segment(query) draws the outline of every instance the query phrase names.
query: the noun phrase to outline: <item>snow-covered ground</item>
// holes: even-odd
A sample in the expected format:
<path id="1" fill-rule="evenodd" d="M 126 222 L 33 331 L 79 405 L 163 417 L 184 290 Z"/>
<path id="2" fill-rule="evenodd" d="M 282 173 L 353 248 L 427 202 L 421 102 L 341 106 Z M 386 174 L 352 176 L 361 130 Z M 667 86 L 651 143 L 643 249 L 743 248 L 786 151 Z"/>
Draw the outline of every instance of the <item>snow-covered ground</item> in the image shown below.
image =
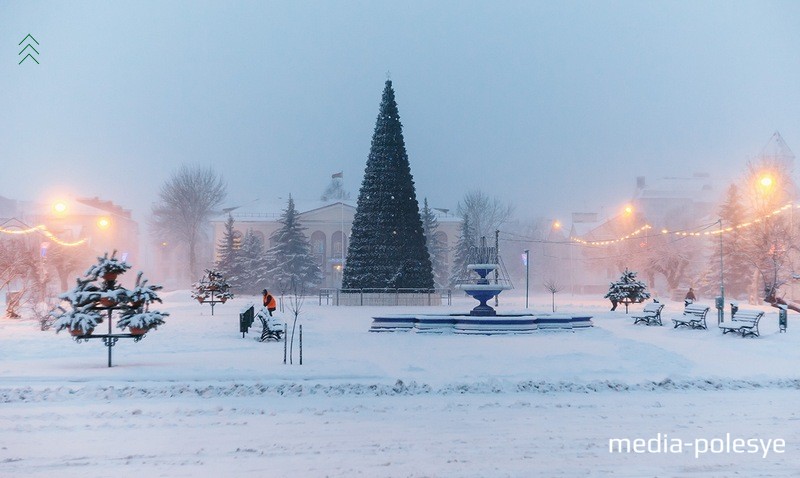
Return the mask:
<path id="1" fill-rule="evenodd" d="M 744 339 L 716 331 L 715 310 L 710 311 L 709 331 L 673 329 L 668 318 L 680 314 L 682 304 L 667 302 L 664 327 L 634 326 L 624 311 L 608 312 L 608 302 L 558 295 L 559 312 L 593 313 L 595 328 L 573 332 L 544 332 L 515 336 L 474 336 L 368 332 L 372 314 L 465 312 L 476 303 L 459 297 L 452 307 L 388 308 L 318 306 L 316 297 L 307 301 L 302 312 L 304 365 L 283 365 L 283 343 L 257 343 L 258 323 L 244 339 L 238 331 L 238 311 L 254 298 L 237 298 L 211 312 L 181 291 L 164 294 L 168 323 L 137 344 L 123 339 L 114 349 L 114 367 L 108 369 L 106 350 L 99 341 L 76 344 L 66 333 L 39 332 L 31 321 L 0 319 L 0 476 L 664 476 L 797 476 L 800 471 L 800 406 L 796 397 L 800 382 L 800 321 L 790 316 L 788 334 L 777 333 L 777 314 L 770 309 L 761 323 L 762 337 Z M 653 440 L 643 453 L 609 452 L 609 439 Z M 520 311 L 524 299 L 503 293 L 500 312 Z M 735 439 L 761 439 L 758 452 L 730 446 Z M 550 296 L 534 297 L 532 311 L 545 312 Z M 672 451 L 654 449 L 655 442 L 673 445 Z"/>

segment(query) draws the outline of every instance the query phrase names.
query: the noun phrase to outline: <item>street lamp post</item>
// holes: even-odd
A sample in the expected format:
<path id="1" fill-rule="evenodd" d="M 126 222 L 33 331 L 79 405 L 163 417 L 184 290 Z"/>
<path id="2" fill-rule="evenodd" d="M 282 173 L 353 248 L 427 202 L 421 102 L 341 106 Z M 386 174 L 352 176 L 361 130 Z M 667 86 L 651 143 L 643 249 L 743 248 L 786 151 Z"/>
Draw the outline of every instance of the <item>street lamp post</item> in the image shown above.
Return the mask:
<path id="1" fill-rule="evenodd" d="M 526 310 L 528 308 L 529 290 L 529 249 L 525 249 L 524 251 L 525 255 L 526 277 L 526 287 L 525 306 Z"/>
<path id="2" fill-rule="evenodd" d="M 724 284 L 724 275 L 723 252 L 723 237 L 722 220 L 720 217 L 719 221 L 719 235 L 720 257 L 720 297 L 718 307 L 718 324 L 724 322 L 724 305 L 725 301 Z"/>

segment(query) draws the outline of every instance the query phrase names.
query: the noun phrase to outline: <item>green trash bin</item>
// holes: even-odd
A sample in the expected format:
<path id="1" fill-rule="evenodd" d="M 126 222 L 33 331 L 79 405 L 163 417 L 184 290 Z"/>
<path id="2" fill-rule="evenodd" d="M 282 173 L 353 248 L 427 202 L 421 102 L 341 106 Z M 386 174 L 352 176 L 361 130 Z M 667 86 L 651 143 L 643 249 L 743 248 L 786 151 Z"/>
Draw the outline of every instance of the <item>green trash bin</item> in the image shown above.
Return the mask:
<path id="1" fill-rule="evenodd" d="M 788 310 L 784 308 L 779 309 L 779 333 L 782 333 L 787 331 L 788 314 Z"/>

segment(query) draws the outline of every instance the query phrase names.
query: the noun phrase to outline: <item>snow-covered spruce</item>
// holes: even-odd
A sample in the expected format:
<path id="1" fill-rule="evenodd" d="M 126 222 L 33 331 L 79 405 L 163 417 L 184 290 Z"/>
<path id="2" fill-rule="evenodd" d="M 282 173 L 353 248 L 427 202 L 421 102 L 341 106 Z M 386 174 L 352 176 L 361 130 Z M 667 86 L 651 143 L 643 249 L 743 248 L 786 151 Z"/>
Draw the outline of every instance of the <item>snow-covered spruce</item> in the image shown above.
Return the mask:
<path id="1" fill-rule="evenodd" d="M 281 227 L 270 236 L 270 242 L 276 245 L 268 250 L 269 264 L 268 274 L 270 287 L 278 291 L 282 294 L 294 291 L 307 291 L 319 285 L 322 280 L 322 275 L 316 259 L 312 252 L 310 243 L 305 233 L 306 228 L 299 222 L 299 214 L 296 209 L 292 196 L 290 195 L 286 207 L 279 220 Z"/>

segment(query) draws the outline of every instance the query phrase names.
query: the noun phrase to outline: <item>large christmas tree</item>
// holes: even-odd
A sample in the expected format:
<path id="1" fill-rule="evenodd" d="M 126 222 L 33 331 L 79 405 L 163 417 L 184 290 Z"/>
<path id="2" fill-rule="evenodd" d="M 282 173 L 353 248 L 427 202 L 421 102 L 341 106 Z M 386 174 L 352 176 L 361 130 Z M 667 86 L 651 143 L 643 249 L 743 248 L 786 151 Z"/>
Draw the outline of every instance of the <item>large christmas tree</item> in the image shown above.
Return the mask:
<path id="1" fill-rule="evenodd" d="M 413 179 L 406 150 L 397 106 L 391 81 L 387 80 L 385 85 L 363 180 L 359 194 L 343 278 L 342 288 L 434 288 L 431 261 L 426 246 Z"/>

